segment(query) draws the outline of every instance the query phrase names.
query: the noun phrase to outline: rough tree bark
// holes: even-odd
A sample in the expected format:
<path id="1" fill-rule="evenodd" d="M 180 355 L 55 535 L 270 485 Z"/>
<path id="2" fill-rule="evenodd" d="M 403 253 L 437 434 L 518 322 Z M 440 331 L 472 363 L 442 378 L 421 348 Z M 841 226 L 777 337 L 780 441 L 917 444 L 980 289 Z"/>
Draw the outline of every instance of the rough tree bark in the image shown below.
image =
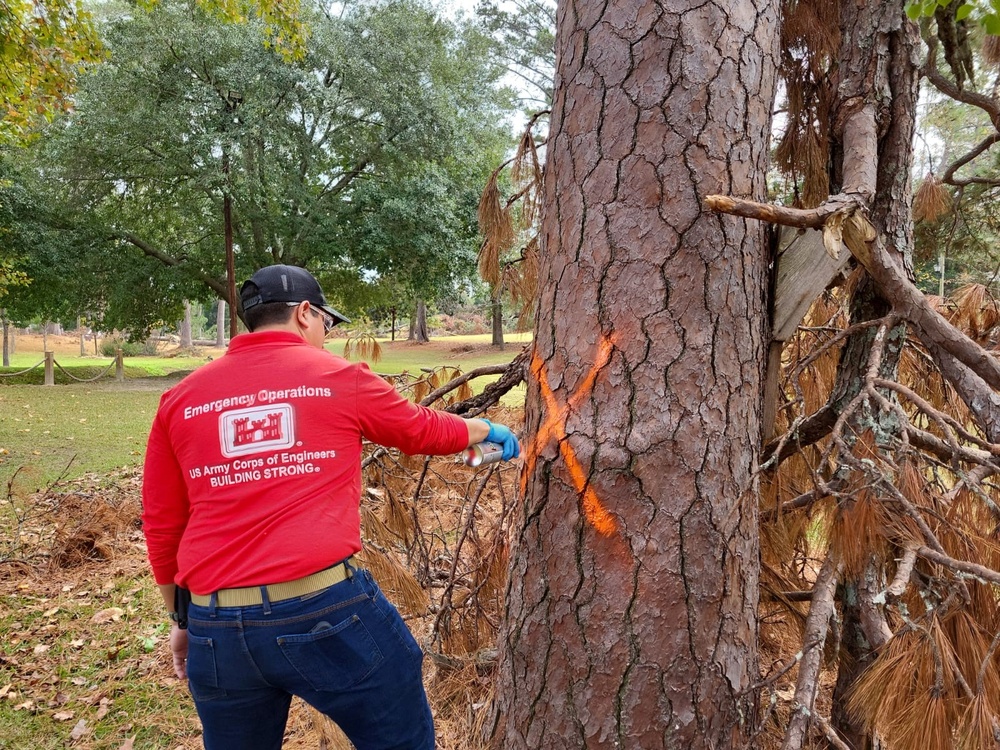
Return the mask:
<path id="1" fill-rule="evenodd" d="M 415 314 L 411 319 L 409 336 L 409 340 L 421 343 L 429 342 L 429 334 L 427 324 L 427 320 L 426 303 L 422 300 L 417 300 L 415 307 Z"/>
<path id="2" fill-rule="evenodd" d="M 906 18 L 901 4 L 890 0 L 860 4 L 844 3 L 841 7 L 842 44 L 840 53 L 842 81 L 834 109 L 843 132 L 835 133 L 836 139 L 844 144 L 844 190 L 861 195 L 870 207 L 869 217 L 878 234 L 884 237 L 902 267 L 909 268 L 913 243 L 911 213 L 912 200 L 911 175 L 919 63 L 919 38 L 915 25 Z M 885 562 L 872 558 L 863 570 L 848 570 L 838 593 L 842 624 L 840 660 L 831 713 L 833 728 L 852 750 L 869 750 L 874 740 L 845 706 L 858 677 L 874 659 L 876 647 L 881 646 L 882 630 L 868 627 L 869 623 L 885 621 L 881 607 L 872 600 L 885 585 Z M 843 391 L 858 392 L 866 370 L 874 328 L 850 339 L 838 369 L 840 405 L 844 405 Z M 880 443 L 890 442 L 901 427 L 896 415 L 874 404 L 851 418 L 855 435 L 870 428 Z M 891 307 L 867 277 L 855 292 L 851 322 L 884 316 Z M 895 381 L 906 327 L 900 325 L 891 334 L 879 367 L 882 378 Z"/>
<path id="3" fill-rule="evenodd" d="M 9 323 L 7 319 L 5 310 L 0 310 L 0 330 L 2 330 L 2 367 L 10 367 L 11 343 L 9 333 Z"/>
<path id="4" fill-rule="evenodd" d="M 184 300 L 184 315 L 178 326 L 179 332 L 179 344 L 182 349 L 190 349 L 193 347 L 192 332 L 192 314 L 190 301 Z"/>
<path id="5" fill-rule="evenodd" d="M 778 2 L 726 0 L 693 4 L 658 0 L 618 3 L 566 0 L 558 8 L 556 93 L 545 178 L 539 306 L 527 401 L 523 515 L 515 531 L 500 670 L 495 745 L 499 748 L 725 748 L 742 746 L 755 714 L 750 688 L 758 674 L 756 655 L 758 564 L 756 479 L 763 373 L 767 350 L 767 236 L 762 224 L 703 213 L 700 201 L 711 192 L 764 197 L 778 24 Z"/>
<path id="6" fill-rule="evenodd" d="M 504 349 L 503 317 L 503 310 L 502 301 L 497 297 L 492 302 L 491 308 L 492 330 L 492 345 Z"/>
<path id="7" fill-rule="evenodd" d="M 226 305 L 225 300 L 219 299 L 217 308 L 216 323 L 216 341 L 215 346 L 218 348 L 224 348 L 226 344 L 225 337 Z"/>

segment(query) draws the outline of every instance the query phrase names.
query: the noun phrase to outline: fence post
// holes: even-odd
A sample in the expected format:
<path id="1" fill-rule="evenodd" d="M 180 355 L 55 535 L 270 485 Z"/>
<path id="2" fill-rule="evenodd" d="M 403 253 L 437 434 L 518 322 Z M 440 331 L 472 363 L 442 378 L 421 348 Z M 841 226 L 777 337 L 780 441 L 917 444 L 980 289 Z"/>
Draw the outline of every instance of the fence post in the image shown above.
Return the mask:
<path id="1" fill-rule="evenodd" d="M 44 351 L 44 385 L 49 386 L 54 386 L 54 352 L 50 351 Z"/>
<path id="2" fill-rule="evenodd" d="M 116 380 L 119 382 L 124 382 L 123 352 L 121 348 L 116 348 L 115 360 Z"/>

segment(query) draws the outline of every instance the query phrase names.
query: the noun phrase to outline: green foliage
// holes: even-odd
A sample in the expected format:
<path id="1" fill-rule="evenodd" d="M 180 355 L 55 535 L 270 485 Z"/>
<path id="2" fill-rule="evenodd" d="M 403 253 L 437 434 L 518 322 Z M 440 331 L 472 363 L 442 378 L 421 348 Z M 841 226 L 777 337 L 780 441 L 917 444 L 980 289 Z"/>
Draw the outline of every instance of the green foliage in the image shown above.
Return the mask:
<path id="1" fill-rule="evenodd" d="M 943 9 L 955 5 L 955 20 L 960 21 L 970 18 L 976 21 L 991 35 L 1000 35 L 1000 4 L 993 0 L 974 0 L 970 2 L 955 3 L 951 0 L 918 0 L 906 4 L 906 14 L 912 20 L 933 17 L 939 8 Z"/>
<path id="2" fill-rule="evenodd" d="M 118 349 L 120 348 L 124 357 L 154 356 L 157 350 L 156 342 L 149 339 L 137 341 L 115 336 L 103 339 L 100 343 L 100 351 L 103 356 L 115 357 Z"/>
<path id="3" fill-rule="evenodd" d="M 176 320 L 180 315 L 182 295 L 189 292 L 193 297 L 199 290 L 191 284 L 180 285 L 166 267 L 150 258 L 138 256 L 122 262 L 120 244 L 111 239 L 86 215 L 79 222 L 67 223 L 60 218 L 59 198 L 43 187 L 26 165 L 11 164 L 16 152 L 11 152 L 7 161 L 0 160 L 0 173 L 8 176 L 7 187 L 0 187 L 0 259 L 6 254 L 6 264 L 21 282 L 0 291 L 0 304 L 13 322 L 23 325 L 36 318 L 47 320 L 73 320 L 79 314 L 104 329 L 134 329 L 140 335 L 163 320 Z"/>
<path id="4" fill-rule="evenodd" d="M 359 198 L 401 190 L 415 196 L 414 180 L 433 175 L 424 196 L 471 194 L 507 138 L 502 123 L 511 101 L 495 85 L 502 71 L 487 60 L 483 35 L 444 20 L 417 2 L 348 2 L 339 16 L 302 12 L 310 30 L 301 57 L 282 55 L 271 44 L 267 24 L 257 18 L 226 25 L 216 15 L 177 0 L 160 0 L 149 12 L 112 18 L 103 30 L 110 58 L 82 78 L 75 111 L 51 126 L 22 172 L 47 227 L 63 238 L 49 289 L 71 289 L 77 311 L 92 310 L 105 326 L 141 331 L 164 320 L 177 320 L 182 299 L 204 300 L 225 294 L 222 201 L 231 194 L 238 279 L 271 262 L 308 266 L 323 280 L 331 300 L 372 300 L 383 280 L 372 275 L 401 264 L 385 262 L 389 249 L 358 245 Z M 454 243 L 435 251 L 464 253 L 476 232 L 465 211 L 427 207 L 427 218 L 443 216 L 444 227 L 423 232 Z M 79 283 L 81 265 L 100 282 L 89 290 Z M 370 238 L 377 212 L 366 212 L 364 233 Z M 400 213 L 386 210 L 381 220 L 393 221 Z M 426 288 L 424 278 L 405 284 Z"/>
<path id="5" fill-rule="evenodd" d="M 494 55 L 521 84 L 521 88 L 526 91 L 525 109 L 531 112 L 551 107 L 553 96 L 553 81 L 555 66 L 555 17 L 556 5 L 554 0 L 514 0 L 502 3 L 495 0 L 480 0 L 476 10 L 482 28 L 495 44 Z"/>
<path id="6" fill-rule="evenodd" d="M 299 59 L 305 54 L 307 38 L 309 31 L 304 20 L 300 0 L 260 0 L 256 2 L 248 2 L 244 0 L 195 0 L 198 6 L 209 14 L 221 20 L 234 24 L 245 23 L 252 18 L 263 20 L 265 31 L 264 43 L 266 48 L 276 49 L 284 57 L 290 60 Z M 139 0 L 140 5 L 148 9 L 153 9 L 160 0 Z"/>
<path id="7" fill-rule="evenodd" d="M 40 124 L 71 106 L 78 76 L 87 64 L 100 60 L 104 53 L 92 16 L 78 0 L 0 0 L 0 94 L 4 111 L 0 117 L 0 144 L 20 142 L 33 135 Z M 308 31 L 299 0 L 260 0 L 253 2 L 238 0 L 197 0 L 198 6 L 217 19 L 231 23 L 245 22 L 249 18 L 261 18 L 265 31 L 263 45 L 277 50 L 288 59 L 298 59 L 304 56 Z M 159 0 L 140 0 L 138 5 L 152 11 Z"/>
<path id="8" fill-rule="evenodd" d="M 404 288 L 407 299 L 434 298 L 441 290 L 474 279 L 475 270 L 476 234 L 474 228 L 476 194 L 455 184 L 444 171 L 429 163 L 394 182 L 369 182 L 359 187 L 353 198 L 354 215 L 350 226 L 352 250 L 358 261 L 385 277 L 394 279 Z"/>
<path id="9" fill-rule="evenodd" d="M 0 94 L 3 110 L 0 114 L 0 146 L 26 139 L 35 127 L 70 105 L 75 80 L 85 64 L 99 59 L 102 51 L 90 17 L 77 0 L 0 0 Z"/>

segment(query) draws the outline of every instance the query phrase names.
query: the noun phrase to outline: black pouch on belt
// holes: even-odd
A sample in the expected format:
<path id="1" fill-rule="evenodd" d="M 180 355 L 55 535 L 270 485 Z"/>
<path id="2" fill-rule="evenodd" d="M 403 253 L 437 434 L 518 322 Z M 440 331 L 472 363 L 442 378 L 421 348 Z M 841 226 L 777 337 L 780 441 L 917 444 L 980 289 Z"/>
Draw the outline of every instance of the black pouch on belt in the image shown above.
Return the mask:
<path id="1" fill-rule="evenodd" d="M 188 589 L 177 586 L 175 586 L 174 606 L 177 613 L 177 622 L 179 627 L 183 629 L 187 628 L 189 606 L 191 601 L 191 594 Z"/>

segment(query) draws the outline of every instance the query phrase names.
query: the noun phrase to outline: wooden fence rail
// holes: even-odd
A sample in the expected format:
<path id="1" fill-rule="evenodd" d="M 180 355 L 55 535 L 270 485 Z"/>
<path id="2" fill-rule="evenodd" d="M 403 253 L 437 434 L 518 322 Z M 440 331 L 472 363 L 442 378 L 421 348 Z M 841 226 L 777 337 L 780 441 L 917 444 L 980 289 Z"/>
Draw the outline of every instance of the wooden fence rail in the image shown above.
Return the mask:
<path id="1" fill-rule="evenodd" d="M 44 351 L 44 359 L 32 366 L 20 371 L 12 373 L 0 373 L 0 377 L 11 377 L 29 372 L 44 364 L 44 385 L 49 386 L 55 385 L 54 373 L 57 366 L 69 379 L 78 382 L 93 382 L 107 375 L 113 366 L 115 370 L 115 379 L 119 382 L 124 382 L 124 366 L 122 349 L 118 348 L 116 351 L 114 360 L 101 372 L 92 378 L 78 378 L 56 361 L 52 351 Z"/>

